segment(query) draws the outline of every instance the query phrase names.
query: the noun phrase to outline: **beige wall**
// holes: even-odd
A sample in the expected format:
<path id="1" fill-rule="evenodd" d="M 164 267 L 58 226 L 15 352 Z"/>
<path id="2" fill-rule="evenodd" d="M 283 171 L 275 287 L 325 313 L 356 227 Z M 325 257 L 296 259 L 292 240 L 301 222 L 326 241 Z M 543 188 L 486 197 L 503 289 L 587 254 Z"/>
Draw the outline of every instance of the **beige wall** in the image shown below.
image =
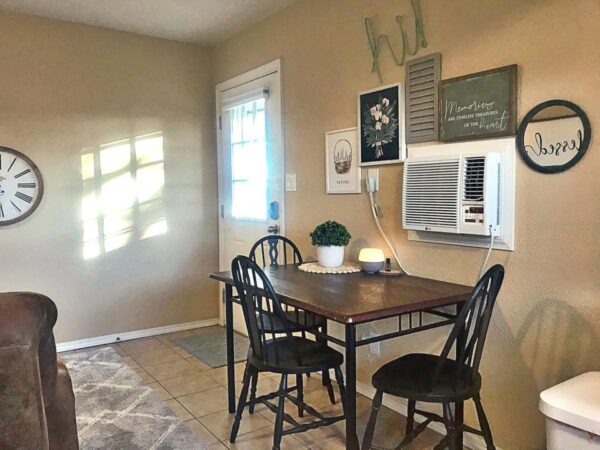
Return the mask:
<path id="1" fill-rule="evenodd" d="M 0 144 L 22 150 L 38 164 L 45 180 L 46 194 L 40 207 L 26 222 L 0 229 L 0 291 L 29 290 L 45 293 L 57 302 L 60 315 L 56 333 L 58 342 L 218 317 L 217 285 L 207 279 L 206 274 L 218 267 L 216 188 L 216 164 L 214 148 L 214 92 L 211 81 L 210 52 L 201 47 L 32 17 L 0 14 L 2 41 L 0 48 Z M 164 212 L 168 225 L 167 234 L 143 240 L 133 240 L 124 247 L 91 259 L 82 259 L 81 186 L 80 155 L 84 149 L 122 139 L 159 131 L 164 135 L 165 185 L 163 194 Z"/>
<path id="2" fill-rule="evenodd" d="M 559 175 L 538 175 L 517 159 L 516 208 L 516 252 L 494 252 L 491 262 L 505 264 L 508 273 L 491 326 L 483 366 L 484 383 L 483 396 L 499 446 L 505 449 L 542 448 L 544 440 L 543 420 L 537 409 L 537 394 L 545 387 L 587 370 L 600 370 L 599 240 L 600 212 L 598 207 L 600 147 L 597 136 L 584 159 L 573 169 Z M 320 221 L 331 218 L 347 224 L 355 240 L 383 247 L 370 216 L 367 195 L 325 196 L 323 136 L 326 131 L 356 125 L 356 93 L 379 85 L 377 77 L 369 73 L 370 58 L 362 21 L 364 16 L 373 17 L 378 31 L 390 33 L 396 46 L 399 33 L 393 19 L 397 13 L 412 17 L 408 1 L 380 0 L 304 0 L 217 46 L 213 51 L 214 79 L 217 83 L 278 57 L 282 57 L 286 158 L 286 171 L 297 173 L 299 191 L 286 194 L 288 235 L 300 244 L 303 252 L 315 254 L 308 241 L 308 232 Z M 551 98 L 566 98 L 580 105 L 588 114 L 593 127 L 600 125 L 600 53 L 596 47 L 600 39 L 600 4 L 595 0 L 466 0 L 454 1 L 422 0 L 429 48 L 419 53 L 442 52 L 444 79 L 517 62 L 519 66 L 519 119 L 535 104 Z M 401 226 L 401 165 L 382 167 L 380 202 L 385 214 L 384 224 L 391 232 L 406 265 L 413 274 L 464 283 L 473 283 L 484 255 L 484 250 L 410 242 Z M 369 372 L 390 358 L 409 350 L 434 351 L 446 334 L 433 332 L 419 337 L 384 342 L 384 356 L 370 363 L 364 356 L 360 359 L 362 381 L 369 382 Z M 381 58 L 386 83 L 404 79 L 403 68 L 393 67 L 387 54 Z"/>

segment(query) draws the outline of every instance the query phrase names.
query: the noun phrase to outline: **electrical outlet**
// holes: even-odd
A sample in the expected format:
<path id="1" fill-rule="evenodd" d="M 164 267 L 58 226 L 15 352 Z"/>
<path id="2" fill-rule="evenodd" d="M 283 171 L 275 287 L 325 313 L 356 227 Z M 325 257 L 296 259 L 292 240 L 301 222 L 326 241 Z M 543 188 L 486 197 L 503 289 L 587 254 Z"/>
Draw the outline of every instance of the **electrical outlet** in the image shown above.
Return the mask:
<path id="1" fill-rule="evenodd" d="M 369 345 L 369 349 L 371 354 L 378 356 L 381 356 L 381 349 L 380 342 L 374 342 Z M 367 339 L 378 336 L 380 334 L 372 331 L 370 331 L 368 332 L 363 334 L 363 339 Z"/>
<path id="2" fill-rule="evenodd" d="M 379 191 L 380 187 L 379 180 L 379 169 L 375 168 L 376 169 L 371 169 L 371 168 L 367 170 L 367 177 L 373 177 L 375 180 L 375 190 L 376 192 Z"/>
<path id="3" fill-rule="evenodd" d="M 297 190 L 296 177 L 296 173 L 287 173 L 285 176 L 285 191 L 290 192 L 294 192 Z"/>

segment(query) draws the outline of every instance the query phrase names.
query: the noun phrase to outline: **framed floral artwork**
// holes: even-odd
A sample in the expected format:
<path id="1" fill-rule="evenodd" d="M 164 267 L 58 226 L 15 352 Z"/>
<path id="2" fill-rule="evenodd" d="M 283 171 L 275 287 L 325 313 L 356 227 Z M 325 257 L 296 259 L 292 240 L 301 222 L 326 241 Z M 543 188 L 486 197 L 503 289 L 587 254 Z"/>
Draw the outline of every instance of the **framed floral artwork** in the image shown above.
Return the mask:
<path id="1" fill-rule="evenodd" d="M 361 166 L 401 163 L 405 159 L 406 149 L 405 138 L 404 117 L 400 117 L 400 112 L 404 110 L 403 88 L 401 83 L 378 87 L 372 90 L 359 93 L 358 98 L 358 126 L 360 131 L 359 148 Z"/>
<path id="2" fill-rule="evenodd" d="M 361 193 L 361 177 L 358 154 L 358 132 L 356 127 L 326 132 L 325 139 L 326 169 L 326 192 L 329 194 L 348 194 Z"/>

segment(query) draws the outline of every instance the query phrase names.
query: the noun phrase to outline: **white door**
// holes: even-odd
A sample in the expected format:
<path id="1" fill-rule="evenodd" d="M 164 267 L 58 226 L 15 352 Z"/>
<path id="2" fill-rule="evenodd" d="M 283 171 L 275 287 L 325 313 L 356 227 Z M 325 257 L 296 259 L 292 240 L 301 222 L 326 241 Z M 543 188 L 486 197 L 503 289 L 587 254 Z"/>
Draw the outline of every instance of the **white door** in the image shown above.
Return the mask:
<path id="1" fill-rule="evenodd" d="M 217 86 L 217 99 L 220 191 L 220 270 L 229 270 L 232 259 L 239 254 L 248 255 L 251 247 L 258 239 L 268 234 L 284 234 L 283 192 L 284 164 L 281 111 L 280 62 L 276 61 Z M 241 308 L 234 304 L 234 329 L 246 333 Z M 221 318 L 225 317 L 221 308 Z"/>

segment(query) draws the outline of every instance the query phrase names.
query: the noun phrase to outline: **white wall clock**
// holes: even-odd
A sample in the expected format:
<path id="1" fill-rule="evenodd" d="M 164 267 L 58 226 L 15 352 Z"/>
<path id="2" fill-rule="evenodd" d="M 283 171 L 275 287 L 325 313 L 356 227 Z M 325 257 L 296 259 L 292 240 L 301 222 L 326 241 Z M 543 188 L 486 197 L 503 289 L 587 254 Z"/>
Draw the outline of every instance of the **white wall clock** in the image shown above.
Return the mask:
<path id="1" fill-rule="evenodd" d="M 44 188 L 42 176 L 36 165 L 25 155 L 14 149 L 0 146 L 0 226 L 10 225 L 25 219 L 32 214 L 39 205 L 43 195 Z"/>

